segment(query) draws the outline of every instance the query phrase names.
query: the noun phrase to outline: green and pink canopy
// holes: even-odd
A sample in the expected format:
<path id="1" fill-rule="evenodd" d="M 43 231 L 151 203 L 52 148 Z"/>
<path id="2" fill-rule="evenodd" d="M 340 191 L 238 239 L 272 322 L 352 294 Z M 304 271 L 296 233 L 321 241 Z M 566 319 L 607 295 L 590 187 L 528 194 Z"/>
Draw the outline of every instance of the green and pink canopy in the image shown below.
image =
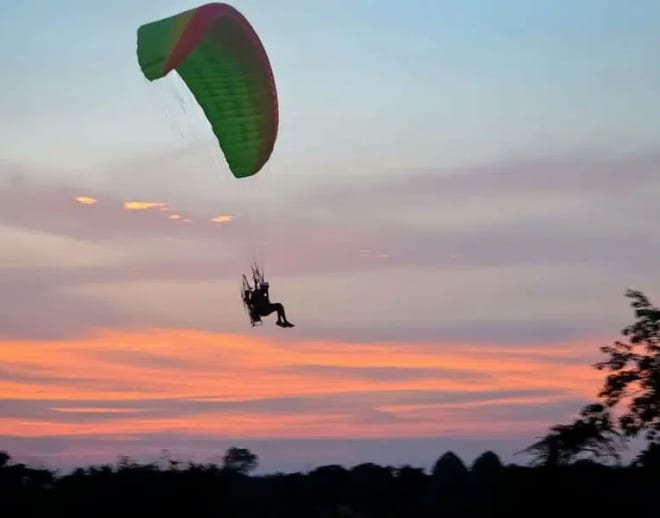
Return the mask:
<path id="1" fill-rule="evenodd" d="M 179 74 L 203 110 L 208 120 L 234 176 L 240 178 L 256 174 L 268 160 L 272 152 L 278 131 L 278 101 L 272 70 L 265 50 L 257 34 L 244 16 L 231 6 L 223 3 L 209 3 L 185 12 L 140 26 L 137 33 L 137 54 L 139 65 L 146 78 L 151 81 L 164 77 L 173 69 Z"/>

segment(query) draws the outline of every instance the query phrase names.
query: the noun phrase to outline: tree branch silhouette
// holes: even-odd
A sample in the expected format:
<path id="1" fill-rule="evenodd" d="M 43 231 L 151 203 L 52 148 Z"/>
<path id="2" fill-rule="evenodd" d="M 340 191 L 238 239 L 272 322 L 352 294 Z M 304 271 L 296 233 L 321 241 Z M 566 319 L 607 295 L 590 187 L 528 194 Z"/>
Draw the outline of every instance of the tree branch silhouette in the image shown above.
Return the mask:
<path id="1" fill-rule="evenodd" d="M 580 413 L 580 417 L 570 424 L 552 426 L 548 434 L 521 452 L 533 455 L 533 463 L 554 466 L 570 463 L 585 455 L 602 458 L 620 459 L 619 451 L 626 446 L 625 439 L 644 433 L 647 440 L 653 443 L 658 441 L 660 430 L 660 312 L 641 291 L 627 290 L 626 297 L 630 298 L 636 321 L 620 331 L 627 341 L 615 340 L 612 345 L 600 346 L 600 351 L 609 357 L 593 365 L 596 369 L 610 372 L 597 396 L 603 401 L 585 406 Z M 610 412 L 620 404 L 626 409 L 616 421 Z"/>

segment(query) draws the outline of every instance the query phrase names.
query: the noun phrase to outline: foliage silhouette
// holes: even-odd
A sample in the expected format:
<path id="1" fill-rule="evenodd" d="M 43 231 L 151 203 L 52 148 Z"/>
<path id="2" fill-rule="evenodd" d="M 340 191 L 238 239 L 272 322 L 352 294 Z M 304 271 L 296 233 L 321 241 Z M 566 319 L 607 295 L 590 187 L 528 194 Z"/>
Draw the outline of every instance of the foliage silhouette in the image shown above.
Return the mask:
<path id="1" fill-rule="evenodd" d="M 585 407 L 581 412 L 581 417 L 568 425 L 555 425 L 550 428 L 550 433 L 537 442 L 522 451 L 534 456 L 534 463 L 549 467 L 570 464 L 586 454 L 596 458 L 610 458 L 618 461 L 620 458 L 619 451 L 623 446 L 620 435 L 614 427 L 610 416 L 602 404 L 592 404 Z"/>
<path id="2" fill-rule="evenodd" d="M 449 452 L 440 457 L 430 472 L 411 466 L 396 467 L 365 463 L 349 468 L 336 465 L 321 466 L 308 473 L 282 473 L 254 476 L 215 465 L 189 462 L 141 464 L 123 457 L 114 465 L 81 467 L 68 474 L 59 474 L 13 462 L 7 453 L 0 455 L 5 461 L 0 468 L 0 513 L 9 517 L 143 517 L 159 516 L 303 518 L 330 517 L 413 517 L 460 516 L 476 517 L 545 515 L 626 516 L 655 516 L 656 506 L 653 498 L 615 498 L 622 495 L 643 491 L 653 494 L 657 478 L 657 464 L 646 462 L 652 457 L 657 460 L 658 447 L 654 446 L 653 452 L 627 466 L 609 466 L 586 460 L 549 470 L 544 467 L 504 466 L 493 452 L 484 452 L 468 469 L 456 454 Z"/>
<path id="3" fill-rule="evenodd" d="M 462 460 L 453 452 L 447 452 L 438 459 L 433 467 L 432 473 L 434 477 L 445 480 L 462 478 L 468 470 Z"/>
<path id="4" fill-rule="evenodd" d="M 636 436 L 642 431 L 649 441 L 655 441 L 660 431 L 660 309 L 653 306 L 648 298 L 641 292 L 629 289 L 625 295 L 630 298 L 637 321 L 623 329 L 622 334 L 629 339 L 625 342 L 615 341 L 612 345 L 600 347 L 602 352 L 610 356 L 607 360 L 594 364 L 597 369 L 610 371 L 598 396 L 604 398 L 607 407 L 613 407 L 629 397 L 628 409 L 620 418 L 620 426 L 623 432 L 629 436 Z"/>
<path id="5" fill-rule="evenodd" d="M 498 455 L 491 451 L 485 451 L 483 454 L 476 458 L 471 467 L 472 472 L 478 475 L 489 477 L 499 474 L 503 468 L 502 463 Z"/>
<path id="6" fill-rule="evenodd" d="M 246 474 L 254 470 L 258 465 L 258 457 L 247 449 L 244 448 L 230 447 L 223 458 L 224 468 L 237 473 Z"/>
<path id="7" fill-rule="evenodd" d="M 620 451 L 626 447 L 626 440 L 643 433 L 646 440 L 650 442 L 648 453 L 649 457 L 641 457 L 639 462 L 650 462 L 651 456 L 655 456 L 652 444 L 659 440 L 660 424 L 660 309 L 652 305 L 649 299 L 642 292 L 628 289 L 625 295 L 630 299 L 636 321 L 620 331 L 627 341 L 616 340 L 613 344 L 600 347 L 601 352 L 608 355 L 607 359 L 593 364 L 597 370 L 610 371 L 597 395 L 602 401 L 585 406 L 580 413 L 580 417 L 568 425 L 554 425 L 546 435 L 523 451 L 534 456 L 533 464 L 554 467 L 570 464 L 586 457 L 607 458 L 620 462 Z M 617 420 L 612 417 L 611 411 L 621 404 L 626 408 Z"/>

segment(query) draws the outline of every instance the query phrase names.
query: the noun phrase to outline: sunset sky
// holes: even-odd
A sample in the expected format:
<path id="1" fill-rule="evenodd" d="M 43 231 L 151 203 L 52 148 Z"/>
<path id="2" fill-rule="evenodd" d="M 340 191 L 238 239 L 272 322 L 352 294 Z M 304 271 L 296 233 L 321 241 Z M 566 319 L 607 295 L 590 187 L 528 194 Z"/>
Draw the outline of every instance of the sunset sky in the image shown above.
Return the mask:
<path id="1" fill-rule="evenodd" d="M 488 1 L 290 0 L 237 0 L 233 3 L 251 22 L 269 52 L 280 99 L 280 130 L 272 159 L 257 177 L 238 181 L 232 176 L 203 115 L 183 83 L 174 75 L 150 84 L 142 77 L 135 54 L 137 26 L 199 5 L 179 0 L 39 0 L 0 3 L 0 449 L 26 462 L 61 467 L 115 461 L 120 454 L 151 461 L 167 448 L 175 458 L 216 461 L 230 445 L 249 447 L 260 456 L 263 472 L 369 461 L 427 467 L 449 448 L 469 462 L 487 448 L 509 460 L 553 424 L 567 421 L 596 394 L 602 376 L 589 365 L 600 358 L 598 347 L 614 340 L 633 317 L 623 292 L 636 287 L 659 303 L 660 133 L 659 2 L 587 0 Z M 255 256 L 263 261 L 273 300 L 283 302 L 295 329 L 279 329 L 271 316 L 261 328 L 251 329 L 239 297 L 240 277 Z"/>

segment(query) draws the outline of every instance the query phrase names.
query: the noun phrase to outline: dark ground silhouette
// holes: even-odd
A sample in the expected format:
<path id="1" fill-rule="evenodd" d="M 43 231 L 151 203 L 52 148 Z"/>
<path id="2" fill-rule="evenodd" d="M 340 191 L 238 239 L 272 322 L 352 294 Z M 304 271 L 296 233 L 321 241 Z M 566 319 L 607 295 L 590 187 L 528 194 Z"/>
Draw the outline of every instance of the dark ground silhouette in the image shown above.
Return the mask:
<path id="1" fill-rule="evenodd" d="M 90 466 L 65 474 L 15 463 L 7 453 L 0 451 L 0 517 L 116 517 L 141 516 L 306 518 L 327 517 L 573 517 L 660 518 L 660 503 L 656 497 L 660 482 L 660 313 L 641 292 L 628 291 L 637 321 L 621 331 L 628 340 L 599 348 L 609 358 L 593 366 L 609 372 L 598 395 L 601 400 L 585 406 L 573 423 L 553 425 L 547 434 L 524 451 L 533 456 L 532 466 L 503 465 L 495 452 L 484 452 L 469 468 L 451 451 L 439 457 L 430 471 L 410 466 L 383 466 L 367 463 L 349 468 L 330 464 L 306 473 L 281 473 L 251 477 L 259 458 L 247 449 L 229 448 L 221 465 L 175 461 L 166 457 L 157 463 L 139 464 L 123 457 L 116 465 Z M 629 439 L 643 437 L 647 447 L 628 465 L 621 463 L 620 454 Z M 621 410 L 616 418 L 610 413 L 617 406 Z"/>
<path id="2" fill-rule="evenodd" d="M 93 466 L 64 475 L 11 462 L 7 455 L 0 470 L 0 517 L 125 517 L 129 516 L 240 517 L 469 517 L 516 516 L 655 517 L 660 515 L 655 495 L 660 479 L 660 469 L 641 466 L 612 467 L 586 460 L 560 467 L 539 467 L 503 466 L 493 452 L 485 452 L 468 469 L 455 454 L 449 452 L 440 457 L 430 473 L 411 466 L 396 467 L 362 464 L 349 469 L 336 465 L 323 466 L 305 474 L 299 473 L 252 476 L 229 465 L 178 463 L 137 464 L 125 459 L 114 465 Z"/>

